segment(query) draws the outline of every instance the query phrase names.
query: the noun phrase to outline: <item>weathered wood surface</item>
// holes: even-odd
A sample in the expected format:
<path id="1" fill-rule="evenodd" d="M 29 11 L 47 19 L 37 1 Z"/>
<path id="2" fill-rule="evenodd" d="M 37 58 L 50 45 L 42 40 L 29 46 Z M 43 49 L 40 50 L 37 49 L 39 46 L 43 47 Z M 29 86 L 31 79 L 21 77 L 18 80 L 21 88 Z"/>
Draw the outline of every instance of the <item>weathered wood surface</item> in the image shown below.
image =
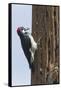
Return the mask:
<path id="1" fill-rule="evenodd" d="M 35 72 L 31 72 L 31 85 L 42 84 L 50 84 L 54 82 L 54 79 L 53 79 L 50 80 L 49 76 L 50 78 L 50 74 L 51 76 L 52 79 L 52 76 L 54 76 L 49 73 L 51 73 L 52 67 L 55 71 L 55 67 L 57 67 L 57 69 L 58 67 L 57 72 L 59 72 L 59 7 L 57 6 L 39 6 L 35 5 L 37 6 L 32 6 L 32 34 L 36 42 L 40 39 L 38 38 L 41 38 L 38 44 L 38 48 L 35 54 L 34 67 L 35 65 Z M 56 77 L 58 83 L 59 81 L 59 75 L 57 73 Z"/>

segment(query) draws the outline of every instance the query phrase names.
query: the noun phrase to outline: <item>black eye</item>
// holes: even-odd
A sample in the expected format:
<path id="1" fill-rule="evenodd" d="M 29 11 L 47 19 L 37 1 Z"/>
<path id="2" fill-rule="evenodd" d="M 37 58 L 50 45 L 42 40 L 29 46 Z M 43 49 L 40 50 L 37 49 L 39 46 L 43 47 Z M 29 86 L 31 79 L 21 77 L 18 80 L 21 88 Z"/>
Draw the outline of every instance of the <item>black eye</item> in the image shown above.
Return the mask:
<path id="1" fill-rule="evenodd" d="M 21 30 L 23 30 L 23 27 L 20 27 Z"/>
<path id="2" fill-rule="evenodd" d="M 24 28 L 20 29 L 23 30 L 23 29 Z"/>

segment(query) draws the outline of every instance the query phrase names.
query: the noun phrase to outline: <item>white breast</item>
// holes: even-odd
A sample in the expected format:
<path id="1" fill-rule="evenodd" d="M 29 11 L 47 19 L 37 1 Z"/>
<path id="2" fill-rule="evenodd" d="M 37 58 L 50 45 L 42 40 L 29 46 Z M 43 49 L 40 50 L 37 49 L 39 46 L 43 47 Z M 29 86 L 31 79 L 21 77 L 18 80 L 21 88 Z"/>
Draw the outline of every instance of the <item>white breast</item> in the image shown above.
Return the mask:
<path id="1" fill-rule="evenodd" d="M 30 34 L 29 37 L 31 41 L 31 45 L 32 49 L 36 50 L 37 48 L 37 44 L 34 39 Z"/>

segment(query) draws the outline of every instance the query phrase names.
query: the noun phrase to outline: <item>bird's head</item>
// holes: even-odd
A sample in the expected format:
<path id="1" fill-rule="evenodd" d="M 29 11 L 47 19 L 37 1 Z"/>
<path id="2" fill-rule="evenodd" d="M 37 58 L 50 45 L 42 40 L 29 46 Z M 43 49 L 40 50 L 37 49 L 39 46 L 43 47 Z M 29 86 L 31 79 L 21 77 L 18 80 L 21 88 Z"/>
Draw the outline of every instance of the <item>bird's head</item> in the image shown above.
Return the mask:
<path id="1" fill-rule="evenodd" d="M 19 27 L 18 26 L 17 31 L 18 35 L 25 34 L 29 33 L 29 28 Z"/>
<path id="2" fill-rule="evenodd" d="M 25 27 L 18 27 L 17 30 L 18 35 L 22 34 L 20 33 L 25 33 L 24 28 Z"/>

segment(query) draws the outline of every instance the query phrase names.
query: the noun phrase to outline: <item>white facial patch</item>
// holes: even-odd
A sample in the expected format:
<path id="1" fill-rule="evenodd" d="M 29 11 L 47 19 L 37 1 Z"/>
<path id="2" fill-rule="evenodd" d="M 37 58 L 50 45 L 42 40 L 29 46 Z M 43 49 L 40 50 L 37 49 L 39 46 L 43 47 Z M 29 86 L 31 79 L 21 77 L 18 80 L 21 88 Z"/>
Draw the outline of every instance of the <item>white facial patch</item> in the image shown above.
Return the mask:
<path id="1" fill-rule="evenodd" d="M 24 32 L 26 31 L 22 30 L 23 33 L 26 33 Z"/>

